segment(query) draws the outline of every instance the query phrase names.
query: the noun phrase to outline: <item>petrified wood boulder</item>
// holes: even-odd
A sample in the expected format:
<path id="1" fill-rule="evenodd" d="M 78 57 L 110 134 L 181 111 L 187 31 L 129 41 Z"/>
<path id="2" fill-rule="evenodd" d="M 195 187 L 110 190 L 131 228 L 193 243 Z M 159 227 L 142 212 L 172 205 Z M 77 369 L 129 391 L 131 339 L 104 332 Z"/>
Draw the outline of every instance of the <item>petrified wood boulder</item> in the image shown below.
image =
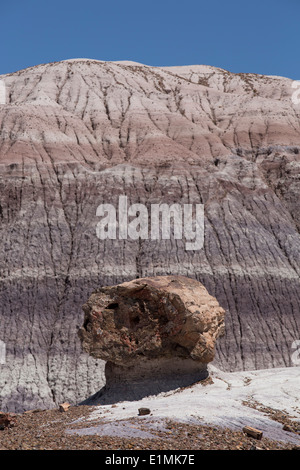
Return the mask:
<path id="1" fill-rule="evenodd" d="M 207 363 L 213 360 L 216 340 L 224 331 L 224 311 L 219 305 L 216 299 L 210 295 L 202 284 L 196 280 L 180 276 L 161 276 L 138 279 L 115 286 L 101 288 L 94 292 L 83 307 L 85 314 L 84 324 L 79 333 L 84 350 L 94 357 L 106 360 L 106 387 L 93 398 L 104 402 L 125 399 L 135 399 L 142 396 L 187 385 L 207 377 Z"/>

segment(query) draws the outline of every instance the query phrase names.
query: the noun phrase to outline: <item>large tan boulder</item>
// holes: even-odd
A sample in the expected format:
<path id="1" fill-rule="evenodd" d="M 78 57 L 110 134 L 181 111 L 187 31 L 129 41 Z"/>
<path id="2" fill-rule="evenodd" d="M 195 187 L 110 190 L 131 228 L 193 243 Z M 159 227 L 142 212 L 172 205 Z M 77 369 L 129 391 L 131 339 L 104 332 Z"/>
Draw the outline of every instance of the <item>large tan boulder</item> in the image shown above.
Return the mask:
<path id="1" fill-rule="evenodd" d="M 117 386 L 119 398 L 130 398 L 130 394 L 136 396 L 134 388 L 144 389 L 142 395 L 189 384 L 207 377 L 206 365 L 214 359 L 216 339 L 224 332 L 224 311 L 215 298 L 210 295 L 202 284 L 196 280 L 180 276 L 160 276 L 133 280 L 119 285 L 101 288 L 94 292 L 83 307 L 85 314 L 84 324 L 79 333 L 84 350 L 94 357 L 107 361 L 106 370 L 107 390 Z"/>

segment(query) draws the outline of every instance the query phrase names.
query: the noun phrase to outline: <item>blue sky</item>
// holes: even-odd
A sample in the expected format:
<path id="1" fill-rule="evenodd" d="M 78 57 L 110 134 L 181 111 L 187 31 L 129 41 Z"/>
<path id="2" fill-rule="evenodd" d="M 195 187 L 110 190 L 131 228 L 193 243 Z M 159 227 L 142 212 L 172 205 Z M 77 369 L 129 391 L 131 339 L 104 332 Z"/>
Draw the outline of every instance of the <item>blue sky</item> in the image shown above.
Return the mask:
<path id="1" fill-rule="evenodd" d="M 131 60 L 157 66 L 168 65 L 204 64 L 221 67 L 234 72 L 247 72 L 280 75 L 295 79 L 300 79 L 299 47 L 300 43 L 299 27 L 300 13 L 300 0 L 222 0 L 172 0 L 105 0 L 54 0 L 47 2 L 40 0 L 16 0 L 12 2 L 1 0 L 0 29 L 1 49 L 0 74 L 8 73 L 34 65 L 71 58 L 81 57 L 102 60 Z"/>

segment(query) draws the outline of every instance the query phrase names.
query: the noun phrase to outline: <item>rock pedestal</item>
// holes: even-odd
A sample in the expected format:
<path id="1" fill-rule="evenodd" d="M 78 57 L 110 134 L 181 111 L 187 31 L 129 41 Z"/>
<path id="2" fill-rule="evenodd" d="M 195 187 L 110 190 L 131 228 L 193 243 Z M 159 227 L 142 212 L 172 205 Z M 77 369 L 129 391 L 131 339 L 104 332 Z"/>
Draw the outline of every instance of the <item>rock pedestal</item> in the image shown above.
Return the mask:
<path id="1" fill-rule="evenodd" d="M 121 401 L 126 401 L 139 400 L 146 396 L 153 395 L 191 385 L 208 377 L 207 365 L 191 359 L 178 358 L 144 359 L 138 358 L 125 365 L 117 365 L 111 362 L 107 362 L 105 368 L 106 385 L 97 393 L 82 403 L 91 405 L 102 404 L 109 404 Z"/>
<path id="2" fill-rule="evenodd" d="M 207 377 L 207 364 L 213 360 L 216 340 L 224 331 L 224 311 L 219 305 L 216 299 L 209 294 L 202 284 L 195 280 L 180 276 L 161 276 L 157 277 L 139 279 L 114 286 L 101 288 L 94 292 L 83 308 L 85 312 L 84 324 L 79 333 L 84 350 L 93 356 L 107 361 L 105 370 L 106 386 L 91 398 L 95 402 L 106 403 L 123 400 L 138 399 L 144 396 L 154 394 L 189 385 Z"/>

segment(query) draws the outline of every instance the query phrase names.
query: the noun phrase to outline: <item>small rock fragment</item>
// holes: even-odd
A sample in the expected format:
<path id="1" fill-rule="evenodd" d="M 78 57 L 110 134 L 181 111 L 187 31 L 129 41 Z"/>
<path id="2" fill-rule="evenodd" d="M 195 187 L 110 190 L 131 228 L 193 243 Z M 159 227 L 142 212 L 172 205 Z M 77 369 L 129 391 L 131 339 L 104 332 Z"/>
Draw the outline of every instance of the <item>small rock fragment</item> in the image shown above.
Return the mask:
<path id="1" fill-rule="evenodd" d="M 14 414 L 10 413 L 8 413 L 0 412 L 0 430 L 3 430 L 7 428 L 15 426 L 16 422 L 16 417 Z"/>
<path id="2" fill-rule="evenodd" d="M 243 429 L 243 432 L 249 436 L 250 436 L 256 439 L 261 440 L 263 435 L 263 432 L 259 430 L 249 426 L 245 426 Z"/>
<path id="3" fill-rule="evenodd" d="M 68 410 L 71 405 L 70 404 L 66 402 L 67 403 L 63 403 L 59 405 L 59 411 L 64 412 L 68 411 Z"/>
<path id="4" fill-rule="evenodd" d="M 151 410 L 148 408 L 139 408 L 139 415 L 142 416 L 140 415 L 145 415 L 150 414 Z"/>

